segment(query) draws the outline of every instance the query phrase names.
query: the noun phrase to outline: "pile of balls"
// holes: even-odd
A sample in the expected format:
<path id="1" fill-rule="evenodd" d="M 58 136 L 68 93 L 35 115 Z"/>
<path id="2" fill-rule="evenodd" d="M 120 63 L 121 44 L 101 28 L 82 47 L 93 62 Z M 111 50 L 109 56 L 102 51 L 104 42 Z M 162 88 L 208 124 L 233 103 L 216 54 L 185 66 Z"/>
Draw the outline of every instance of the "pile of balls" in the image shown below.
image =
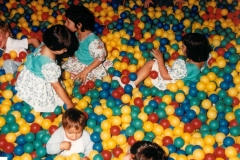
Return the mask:
<path id="1" fill-rule="evenodd" d="M 154 142 L 162 146 L 168 156 L 168 160 L 188 160 L 192 159 L 199 160 L 240 160 L 240 64 L 239 60 L 240 46 L 240 2 L 232 0 L 200 1 L 188 0 L 181 6 L 144 8 L 141 0 L 121 2 L 114 0 L 87 0 L 83 1 L 77 0 L 23 0 L 17 1 L 11 0 L 0 4 L 0 18 L 11 24 L 13 36 L 19 39 L 30 37 L 36 37 L 42 42 L 42 33 L 50 26 L 56 24 L 64 24 L 65 16 L 65 10 L 71 5 L 84 5 L 94 13 L 95 19 L 95 32 L 105 44 L 108 54 L 107 59 L 113 61 L 114 66 L 108 69 L 109 75 L 100 80 L 90 81 L 83 85 L 70 79 L 70 73 L 64 71 L 63 76 L 67 92 L 78 109 L 84 112 L 88 118 L 86 129 L 91 134 L 91 139 L 94 143 L 93 149 L 88 156 L 91 160 L 121 160 L 128 151 L 130 146 L 137 141 L 145 140 Z M 45 146 L 51 135 L 61 124 L 62 114 L 66 108 L 62 106 L 57 106 L 53 113 L 39 113 L 32 110 L 30 106 L 16 96 L 15 84 L 17 77 L 23 66 L 22 64 L 15 74 L 5 74 L 4 70 L 0 68 L 0 157 L 6 157 L 10 160 L 38 160 L 42 159 L 49 160 L 75 160 L 81 158 L 83 154 L 73 154 L 68 157 L 57 155 L 47 155 Z M 152 72 L 136 89 L 127 83 L 136 80 L 137 76 L 136 72 L 143 66 L 145 62 L 153 58 L 149 50 L 157 48 L 164 54 L 164 58 L 170 67 L 177 58 L 183 58 L 183 53 L 181 49 L 183 34 L 191 32 L 200 33 L 207 36 L 212 47 L 211 57 L 208 62 L 209 67 L 205 68 L 197 78 L 199 82 L 185 81 L 180 80 L 167 85 L 167 90 L 162 91 L 153 86 L 150 78 L 156 78 L 156 72 Z M 27 53 L 20 53 L 19 58 L 14 50 L 9 53 L 0 52 L 0 67 L 2 67 L 5 60 L 10 59 L 17 61 L 25 61 Z M 123 89 L 116 80 L 112 80 L 113 76 L 121 77 L 122 84 L 126 84 Z M 29 47 L 30 52 L 35 48 Z"/>

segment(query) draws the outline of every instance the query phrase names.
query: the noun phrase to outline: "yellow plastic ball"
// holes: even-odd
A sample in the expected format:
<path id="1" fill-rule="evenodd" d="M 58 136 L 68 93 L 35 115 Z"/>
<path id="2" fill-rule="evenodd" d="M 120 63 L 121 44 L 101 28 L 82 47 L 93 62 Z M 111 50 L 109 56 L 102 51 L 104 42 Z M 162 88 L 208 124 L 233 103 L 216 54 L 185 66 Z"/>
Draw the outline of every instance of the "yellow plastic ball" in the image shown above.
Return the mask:
<path id="1" fill-rule="evenodd" d="M 104 115 L 108 118 L 112 117 L 113 113 L 111 109 L 109 108 L 105 108 L 103 111 L 103 115 Z"/>
<path id="2" fill-rule="evenodd" d="M 205 109 L 209 109 L 212 105 L 212 102 L 208 99 L 204 99 L 206 100 L 203 100 L 201 104 L 203 105 L 201 106 Z"/>
<path id="3" fill-rule="evenodd" d="M 101 127 L 103 130 L 109 130 L 111 127 L 112 126 L 110 121 L 108 120 L 104 120 L 103 122 L 102 120 Z"/>
<path id="4" fill-rule="evenodd" d="M 206 88 L 206 84 L 203 82 L 198 82 L 196 87 L 198 87 L 196 88 L 200 91 L 204 91 Z"/>
<path id="5" fill-rule="evenodd" d="M 169 104 L 172 102 L 172 99 L 170 95 L 164 95 L 162 98 L 162 102 L 166 102 L 164 103 Z"/>
<path id="6" fill-rule="evenodd" d="M 129 103 L 131 99 L 130 95 L 126 94 L 125 94 L 123 95 L 122 95 L 121 99 L 123 103 L 128 104 Z"/>
<path id="7" fill-rule="evenodd" d="M 238 91 L 236 88 L 230 88 L 227 92 L 229 96 L 233 97 L 237 96 L 239 92 Z"/>
<path id="8" fill-rule="evenodd" d="M 161 125 L 157 124 L 154 124 L 154 127 L 152 132 L 157 136 L 163 135 L 162 134 L 164 130 L 164 129 Z"/>
<path id="9" fill-rule="evenodd" d="M 230 146 L 225 149 L 225 153 L 228 158 L 236 157 L 237 155 L 237 151 L 235 147 L 231 146 Z"/>
<path id="10" fill-rule="evenodd" d="M 122 136 L 121 134 L 117 136 L 116 141 L 118 145 L 122 145 L 126 143 L 127 142 L 127 138 L 123 135 Z"/>
<path id="11" fill-rule="evenodd" d="M 185 95 L 182 93 L 178 93 L 175 95 L 175 99 L 178 103 L 182 103 L 185 99 Z"/>
<path id="12" fill-rule="evenodd" d="M 224 68 L 226 65 L 226 61 L 223 59 L 221 59 L 217 61 L 217 64 L 219 68 Z"/>
<path id="13" fill-rule="evenodd" d="M 146 121 L 143 125 L 143 127 L 144 131 L 149 132 L 151 132 L 153 129 L 153 123 L 149 121 Z"/>
<path id="14" fill-rule="evenodd" d="M 106 140 L 107 146 L 109 149 L 114 149 L 116 146 L 117 145 L 116 140 L 112 139 L 114 138 L 108 138 L 110 139 Z"/>
<path id="15" fill-rule="evenodd" d="M 20 126 L 20 133 L 22 134 L 26 134 L 30 132 L 30 128 L 29 124 L 25 123 L 21 125 Z"/>
<path id="16" fill-rule="evenodd" d="M 50 127 L 52 123 L 51 120 L 47 119 L 45 119 L 43 120 L 41 125 L 43 129 L 48 130 Z"/>
<path id="17" fill-rule="evenodd" d="M 134 135 L 134 139 L 137 141 L 141 141 L 144 137 L 144 132 L 143 132 L 139 130 L 135 132 Z"/>
<path id="18" fill-rule="evenodd" d="M 153 85 L 152 82 L 151 78 L 149 77 L 147 77 L 144 81 L 145 86 L 150 87 Z"/>
<path id="19" fill-rule="evenodd" d="M 0 127 L 4 126 L 6 122 L 6 120 L 2 117 L 0 117 Z"/>
<path id="20" fill-rule="evenodd" d="M 7 142 L 14 143 L 16 141 L 16 137 L 17 138 L 15 133 L 8 133 L 6 136 L 6 138 Z"/>
<path id="21" fill-rule="evenodd" d="M 204 151 L 200 149 L 196 149 L 195 151 L 194 149 L 193 156 L 195 159 L 204 159 L 205 155 Z"/>
<path id="22" fill-rule="evenodd" d="M 69 160 L 80 160 L 80 155 L 78 153 L 74 153 L 70 155 Z"/>
<path id="23" fill-rule="evenodd" d="M 129 115 L 131 112 L 131 108 L 128 106 L 126 105 L 121 108 L 121 112 L 124 116 L 125 113 L 125 115 Z"/>
<path id="24" fill-rule="evenodd" d="M 29 154 L 28 153 L 25 153 L 21 155 L 21 160 L 32 160 L 32 156 Z M 57 159 L 57 160 L 65 160 L 65 158 L 64 159 Z M 56 158 L 55 158 L 56 159 Z"/>
<path id="25" fill-rule="evenodd" d="M 169 105 L 165 107 L 166 114 L 169 115 L 173 115 L 175 111 L 174 107 L 170 105 Z"/>
<path id="26" fill-rule="evenodd" d="M 104 140 L 108 140 L 111 136 L 110 132 L 108 131 L 104 130 L 100 133 L 100 137 L 104 142 Z"/>
<path id="27" fill-rule="evenodd" d="M 94 109 L 94 113 L 98 114 L 96 115 L 101 115 L 102 114 L 104 109 L 103 108 L 102 106 L 96 106 Z"/>
<path id="28" fill-rule="evenodd" d="M 4 90 L 2 94 L 2 96 L 6 99 L 11 99 L 13 95 L 13 92 L 10 90 Z"/>

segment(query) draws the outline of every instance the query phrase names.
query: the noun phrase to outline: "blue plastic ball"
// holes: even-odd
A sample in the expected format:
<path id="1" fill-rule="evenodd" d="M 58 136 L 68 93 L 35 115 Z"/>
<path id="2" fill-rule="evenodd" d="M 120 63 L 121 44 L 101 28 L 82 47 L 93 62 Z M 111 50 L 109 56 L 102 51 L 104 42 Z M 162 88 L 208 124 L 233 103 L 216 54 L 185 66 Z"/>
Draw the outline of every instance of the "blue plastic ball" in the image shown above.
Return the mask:
<path id="1" fill-rule="evenodd" d="M 31 113 L 27 113 L 25 116 L 25 118 L 26 122 L 31 123 L 33 123 L 35 119 L 35 116 Z"/>
<path id="2" fill-rule="evenodd" d="M 223 143 L 225 147 L 232 146 L 235 142 L 235 140 L 231 137 L 225 137 L 223 141 Z"/>
<path id="3" fill-rule="evenodd" d="M 14 153 L 18 156 L 20 156 L 24 153 L 24 149 L 22 145 L 17 145 L 14 149 Z"/>
<path id="4" fill-rule="evenodd" d="M 217 94 L 212 94 L 209 96 L 209 100 L 213 103 L 214 103 L 218 102 L 219 98 Z"/>
<path id="5" fill-rule="evenodd" d="M 94 132 L 90 135 L 90 139 L 93 140 L 91 141 L 95 143 L 100 141 L 101 140 L 100 135 L 101 134 L 97 132 Z"/>

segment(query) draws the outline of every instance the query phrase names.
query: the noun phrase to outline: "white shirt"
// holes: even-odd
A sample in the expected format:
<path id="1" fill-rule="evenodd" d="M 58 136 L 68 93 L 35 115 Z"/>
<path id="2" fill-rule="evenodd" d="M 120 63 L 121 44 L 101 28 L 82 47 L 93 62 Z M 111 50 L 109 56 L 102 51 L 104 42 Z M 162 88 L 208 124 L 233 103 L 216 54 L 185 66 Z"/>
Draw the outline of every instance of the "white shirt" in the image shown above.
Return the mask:
<path id="1" fill-rule="evenodd" d="M 26 38 L 20 40 L 11 38 L 12 37 L 8 37 L 6 44 L 6 48 L 5 53 L 8 53 L 13 50 L 14 51 L 16 51 L 19 57 L 19 53 L 22 51 L 27 52 L 26 50 L 28 49 L 28 39 Z"/>

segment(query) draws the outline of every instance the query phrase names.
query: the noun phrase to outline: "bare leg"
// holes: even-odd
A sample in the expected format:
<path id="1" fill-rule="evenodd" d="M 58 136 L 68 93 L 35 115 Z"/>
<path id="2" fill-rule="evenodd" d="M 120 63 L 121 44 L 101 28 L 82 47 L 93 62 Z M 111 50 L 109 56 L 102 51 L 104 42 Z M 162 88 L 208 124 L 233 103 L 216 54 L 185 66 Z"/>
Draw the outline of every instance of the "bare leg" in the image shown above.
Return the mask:
<path id="1" fill-rule="evenodd" d="M 149 74 L 151 71 L 153 65 L 155 61 L 153 60 L 148 61 L 142 68 L 141 66 L 141 68 L 137 73 L 138 77 L 137 78 L 134 82 L 134 83 L 136 86 L 142 81 L 149 76 Z"/>

